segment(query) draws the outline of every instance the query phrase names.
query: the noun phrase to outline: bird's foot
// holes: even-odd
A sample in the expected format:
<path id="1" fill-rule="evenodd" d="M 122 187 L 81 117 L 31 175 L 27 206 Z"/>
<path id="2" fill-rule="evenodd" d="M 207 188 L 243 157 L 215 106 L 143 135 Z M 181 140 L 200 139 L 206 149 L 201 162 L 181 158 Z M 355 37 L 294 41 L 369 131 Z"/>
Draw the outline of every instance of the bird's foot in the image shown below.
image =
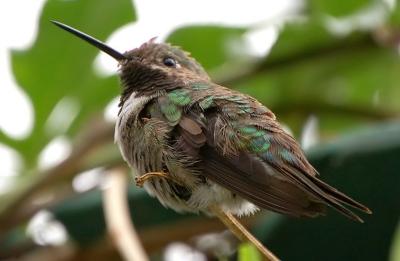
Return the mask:
<path id="1" fill-rule="evenodd" d="M 137 177 L 135 177 L 135 181 L 137 186 L 142 187 L 147 180 L 151 178 L 158 177 L 169 179 L 172 179 L 168 173 L 162 172 L 148 172 L 141 176 Z"/>

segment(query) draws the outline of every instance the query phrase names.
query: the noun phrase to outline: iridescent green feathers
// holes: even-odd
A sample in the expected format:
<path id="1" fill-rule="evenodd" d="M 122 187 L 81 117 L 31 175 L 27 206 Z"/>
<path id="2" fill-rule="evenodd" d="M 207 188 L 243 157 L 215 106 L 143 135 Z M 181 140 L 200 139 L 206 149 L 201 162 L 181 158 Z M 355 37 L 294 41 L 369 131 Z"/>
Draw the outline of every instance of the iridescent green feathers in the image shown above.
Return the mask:
<path id="1" fill-rule="evenodd" d="M 171 91 L 165 96 L 158 98 L 158 102 L 160 110 L 164 115 L 167 120 L 168 120 L 169 124 L 173 126 L 177 124 L 181 118 L 182 114 L 183 107 L 187 105 L 191 102 L 191 97 L 188 90 L 183 89 L 176 89 Z"/>
<path id="2" fill-rule="evenodd" d="M 183 106 L 188 105 L 191 101 L 191 97 L 188 90 L 184 89 L 176 89 L 172 91 L 171 91 L 167 94 L 168 98 L 171 102 L 172 103 L 178 106 Z"/>
<path id="3" fill-rule="evenodd" d="M 255 122 L 261 117 L 268 116 L 272 121 L 276 118 L 270 111 L 263 107 L 253 99 L 247 96 L 222 87 L 216 88 L 213 84 L 202 82 L 195 82 L 190 84 L 185 88 L 174 89 L 158 99 L 157 103 L 162 114 L 171 126 L 177 125 L 185 111 L 197 108 L 204 112 L 211 109 L 215 109 L 231 121 L 227 122 L 229 128 L 225 128 L 226 144 L 232 148 L 221 150 L 233 152 L 241 150 L 245 150 L 256 155 L 266 160 L 271 160 L 277 156 L 288 162 L 295 163 L 295 155 L 280 144 L 274 143 L 273 138 L 273 133 L 266 129 L 261 128 L 262 121 Z M 272 156 L 273 150 L 277 150 L 273 146 L 282 147 L 276 156 Z"/>
<path id="4" fill-rule="evenodd" d="M 167 120 L 168 120 L 169 124 L 173 126 L 177 124 L 181 118 L 182 114 L 182 109 L 176 104 L 169 99 L 169 97 L 162 97 L 158 99 L 159 106 L 161 111 Z"/>

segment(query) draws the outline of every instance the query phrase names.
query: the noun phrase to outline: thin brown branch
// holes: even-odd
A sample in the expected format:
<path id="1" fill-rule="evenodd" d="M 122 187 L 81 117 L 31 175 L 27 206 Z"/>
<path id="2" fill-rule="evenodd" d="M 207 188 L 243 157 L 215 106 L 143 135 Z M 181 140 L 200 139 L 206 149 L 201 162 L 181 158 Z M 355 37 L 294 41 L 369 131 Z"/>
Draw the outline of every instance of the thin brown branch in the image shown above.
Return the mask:
<path id="1" fill-rule="evenodd" d="M 265 260 L 274 261 L 279 261 L 279 259 L 251 234 L 232 214 L 224 211 L 218 207 L 215 206 L 210 208 L 210 209 L 229 229 L 237 238 L 243 242 L 249 242 L 255 246 L 261 253 Z"/>
<path id="2" fill-rule="evenodd" d="M 130 261 L 145 261 L 149 260 L 145 252 L 134 227 L 131 221 L 128 203 L 127 191 L 128 185 L 127 173 L 122 169 L 113 168 L 115 169 L 109 170 L 108 177 L 109 186 L 103 192 L 103 204 L 108 232 L 115 246 L 120 252 L 124 259 Z"/>

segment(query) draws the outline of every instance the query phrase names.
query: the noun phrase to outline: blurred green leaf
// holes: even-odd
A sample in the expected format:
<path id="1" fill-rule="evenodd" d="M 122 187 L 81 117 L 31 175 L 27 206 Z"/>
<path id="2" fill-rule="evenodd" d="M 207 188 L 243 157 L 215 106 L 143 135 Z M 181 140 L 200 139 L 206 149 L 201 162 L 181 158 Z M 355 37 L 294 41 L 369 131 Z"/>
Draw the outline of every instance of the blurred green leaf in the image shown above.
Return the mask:
<path id="1" fill-rule="evenodd" d="M 213 69 L 234 58 L 229 50 L 230 50 L 229 45 L 232 41 L 237 40 L 246 30 L 243 28 L 233 28 L 218 26 L 188 26 L 176 30 L 168 37 L 167 42 L 181 46 L 200 62 L 207 70 Z"/>
<path id="2" fill-rule="evenodd" d="M 314 114 L 321 116 L 321 133 L 333 133 L 351 127 L 357 126 L 357 124 L 392 116 L 400 112 L 400 89 L 397 85 L 400 81 L 400 59 L 393 51 L 376 47 L 367 42 L 358 45 L 342 48 L 328 52 L 322 52 L 317 55 L 304 57 L 295 61 L 282 64 L 276 64 L 266 65 L 265 70 L 251 77 L 247 81 L 234 84 L 235 88 L 255 97 L 279 115 L 289 117 L 292 112 L 295 116 L 294 120 L 298 119 L 299 114 L 305 115 Z M 291 122 L 290 118 L 283 118 L 290 126 L 295 125 L 300 126 L 301 122 Z"/>
<path id="3" fill-rule="evenodd" d="M 68 97 L 76 101 L 79 107 L 79 115 L 69 130 L 69 134 L 75 133 L 78 128 L 91 115 L 99 113 L 111 98 L 117 95 L 119 89 L 116 77 L 103 78 L 94 74 L 92 66 L 93 60 L 98 53 L 96 49 L 51 24 L 49 20 L 57 20 L 68 24 L 103 40 L 112 32 L 120 26 L 135 19 L 134 11 L 131 1 L 127 0 L 108 1 L 90 0 L 86 1 L 47 1 L 42 12 L 39 30 L 36 42 L 30 49 L 23 51 L 14 51 L 12 55 L 12 64 L 16 79 L 31 99 L 34 107 L 35 125 L 31 136 L 26 140 L 11 144 L 23 154 L 24 158 L 30 166 L 34 166 L 38 155 L 40 151 L 52 137 L 45 128 L 45 123 L 54 107 L 62 98 Z"/>
<path id="4" fill-rule="evenodd" d="M 278 63 L 282 61 L 290 61 L 296 58 L 311 56 L 316 53 L 320 53 L 325 51 L 329 52 L 330 50 L 340 48 L 341 46 L 353 44 L 358 42 L 364 40 L 365 36 L 358 34 L 353 34 L 345 38 L 335 36 L 328 32 L 321 22 L 315 19 L 310 19 L 303 22 L 293 22 L 286 24 L 279 34 L 278 39 L 271 50 L 270 54 L 268 55 L 266 63 L 271 64 Z"/>
<path id="5" fill-rule="evenodd" d="M 238 260 L 241 261 L 253 261 L 262 260 L 260 254 L 255 246 L 249 243 L 244 243 L 239 246 L 238 255 Z"/>

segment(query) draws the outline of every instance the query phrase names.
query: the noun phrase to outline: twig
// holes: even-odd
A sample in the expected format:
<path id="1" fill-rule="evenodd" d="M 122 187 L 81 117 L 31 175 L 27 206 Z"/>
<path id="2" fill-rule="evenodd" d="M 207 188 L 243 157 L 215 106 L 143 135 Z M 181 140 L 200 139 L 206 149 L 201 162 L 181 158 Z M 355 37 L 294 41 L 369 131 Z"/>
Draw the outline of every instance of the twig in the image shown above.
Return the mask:
<path id="1" fill-rule="evenodd" d="M 103 191 L 103 203 L 108 231 L 113 242 L 125 259 L 131 261 L 145 261 L 149 260 L 145 252 L 130 218 L 129 207 L 128 208 L 127 187 L 128 183 L 126 175 L 128 175 L 120 168 L 118 169 L 112 169 L 108 174 L 109 187 Z"/>
<path id="2" fill-rule="evenodd" d="M 69 157 L 58 165 L 52 168 L 35 174 L 38 178 L 26 188 L 25 188 L 14 197 L 4 208 L 0 214 L 0 235 L 4 235 L 6 230 L 7 231 L 27 218 L 29 218 L 25 216 L 21 218 L 18 215 L 33 198 L 39 193 L 46 191 L 47 188 L 64 179 L 70 178 L 75 174 L 82 170 L 81 168 L 86 158 L 90 156 L 95 148 L 108 141 L 112 141 L 113 131 L 113 127 L 109 124 L 104 123 L 104 121 L 91 121 L 91 123 L 82 133 L 81 137 L 75 145 L 73 150 Z M 93 132 L 93 128 L 95 128 L 96 132 Z"/>
<path id="3" fill-rule="evenodd" d="M 273 261 L 279 261 L 279 259 L 260 242 L 230 213 L 224 211 L 218 207 L 215 206 L 210 208 L 210 209 L 229 229 L 237 238 L 243 242 L 249 242 L 253 244 L 260 252 L 266 260 Z"/>

